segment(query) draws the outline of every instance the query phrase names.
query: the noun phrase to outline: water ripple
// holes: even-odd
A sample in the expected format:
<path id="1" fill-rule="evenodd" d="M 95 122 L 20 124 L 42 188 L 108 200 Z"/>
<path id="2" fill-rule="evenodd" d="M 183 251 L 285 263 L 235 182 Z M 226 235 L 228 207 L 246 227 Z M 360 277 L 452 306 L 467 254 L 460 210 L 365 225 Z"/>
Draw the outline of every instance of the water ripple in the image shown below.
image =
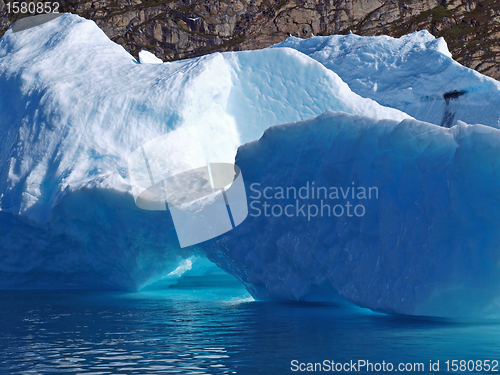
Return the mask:
<path id="1" fill-rule="evenodd" d="M 235 290 L 228 303 L 224 300 L 184 298 L 180 295 L 147 293 L 87 292 L 0 292 L 0 374 L 212 374 L 277 374 L 290 373 L 290 363 L 292 359 L 315 362 L 324 360 L 349 361 L 363 358 L 375 361 L 421 361 L 455 359 L 498 359 L 500 355 L 500 326 L 496 324 L 475 324 L 423 321 L 372 313 L 355 307 L 344 306 L 285 304 L 253 302 L 240 290 Z M 239 304 L 236 297 L 239 293 L 241 297 Z"/>

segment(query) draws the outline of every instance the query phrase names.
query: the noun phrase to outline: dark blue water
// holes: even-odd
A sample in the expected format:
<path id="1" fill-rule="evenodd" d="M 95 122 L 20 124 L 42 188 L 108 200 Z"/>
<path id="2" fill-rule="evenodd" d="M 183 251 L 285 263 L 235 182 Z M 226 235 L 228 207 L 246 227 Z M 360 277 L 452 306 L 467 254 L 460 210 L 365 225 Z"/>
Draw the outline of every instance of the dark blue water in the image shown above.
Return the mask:
<path id="1" fill-rule="evenodd" d="M 445 360 L 500 360 L 500 325 L 496 323 L 465 323 L 422 320 L 378 314 L 352 306 L 253 302 L 241 288 L 212 288 L 198 290 L 182 289 L 161 292 L 131 293 L 88 291 L 0 292 L 0 374 L 267 374 L 282 374 L 301 373 L 291 371 L 291 361 L 308 362 L 369 360 L 373 363 L 424 363 L 426 371 L 421 373 L 429 373 L 429 361 L 440 361 L 440 372 L 446 372 Z M 480 373 L 475 370 L 456 373 Z"/>

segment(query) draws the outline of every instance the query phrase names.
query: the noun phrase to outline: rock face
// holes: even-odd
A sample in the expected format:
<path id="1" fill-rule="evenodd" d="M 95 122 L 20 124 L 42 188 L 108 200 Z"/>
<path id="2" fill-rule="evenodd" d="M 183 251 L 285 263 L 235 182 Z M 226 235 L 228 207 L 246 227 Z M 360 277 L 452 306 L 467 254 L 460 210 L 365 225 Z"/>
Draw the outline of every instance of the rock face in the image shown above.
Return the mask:
<path id="1" fill-rule="evenodd" d="M 75 13 L 95 21 L 111 39 L 122 45 L 135 56 L 144 48 L 165 61 L 187 58 L 218 51 L 257 49 L 266 47 L 284 40 L 290 35 L 305 38 L 314 35 L 346 34 L 350 31 L 362 35 L 384 35 L 399 36 L 421 29 L 426 29 L 436 36 L 444 36 L 455 59 L 464 65 L 496 78 L 500 78 L 500 4 L 495 0 L 316 0 L 225 0 L 221 1 L 165 0 L 133 0 L 117 1 L 111 0 L 93 1 L 61 0 L 59 11 Z M 0 2 L 0 36 L 13 21 L 25 15 L 8 13 L 7 4 L 13 1 Z"/>

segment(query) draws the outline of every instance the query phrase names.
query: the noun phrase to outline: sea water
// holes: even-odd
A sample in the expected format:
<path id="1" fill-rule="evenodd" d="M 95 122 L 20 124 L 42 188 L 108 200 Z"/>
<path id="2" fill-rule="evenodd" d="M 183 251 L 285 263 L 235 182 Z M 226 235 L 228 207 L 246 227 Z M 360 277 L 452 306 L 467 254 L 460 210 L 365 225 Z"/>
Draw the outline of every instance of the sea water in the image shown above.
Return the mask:
<path id="1" fill-rule="evenodd" d="M 459 360 L 500 360 L 500 324 L 496 322 L 457 322 L 380 314 L 348 304 L 338 305 L 266 302 L 255 301 L 239 286 L 196 286 L 187 283 L 182 287 L 170 287 L 165 289 L 134 293 L 109 291 L 0 291 L 0 374 L 260 374 L 284 374 L 301 373 L 298 368 L 307 369 L 307 364 L 322 364 L 322 372 L 329 372 L 322 362 L 355 363 L 360 360 L 375 364 L 392 363 L 395 371 L 400 363 L 407 364 L 422 363 L 426 367 L 418 373 L 437 373 L 436 364 L 439 360 L 439 372 L 447 372 L 446 361 Z M 354 373 L 390 373 L 356 367 Z M 455 373 L 480 373 L 474 369 Z"/>

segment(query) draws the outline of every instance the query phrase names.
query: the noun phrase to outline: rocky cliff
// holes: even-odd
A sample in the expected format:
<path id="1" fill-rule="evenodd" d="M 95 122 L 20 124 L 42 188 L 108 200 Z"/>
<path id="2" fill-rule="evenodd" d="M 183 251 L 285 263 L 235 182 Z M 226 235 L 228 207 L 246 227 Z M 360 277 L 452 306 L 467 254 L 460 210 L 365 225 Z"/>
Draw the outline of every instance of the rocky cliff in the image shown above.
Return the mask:
<path id="1" fill-rule="evenodd" d="M 312 35 L 325 35 L 352 32 L 362 35 L 385 35 L 398 36 L 421 29 L 428 29 L 434 36 L 444 36 L 455 59 L 465 65 L 495 78 L 500 79 L 500 3 L 496 0 L 333 0 L 297 0 L 291 1 L 269 0 L 225 0 L 221 1 L 167 0 L 132 0 L 118 1 L 110 0 L 94 1 L 60 0 L 60 11 L 75 13 L 95 21 L 111 39 L 121 44 L 136 57 L 141 49 L 147 49 L 165 61 L 187 58 L 217 51 L 240 50 L 263 48 L 286 39 L 290 35 L 306 38 Z M 8 13 L 7 4 L 13 1 L 0 2 L 0 36 L 17 19 L 27 15 Z"/>

